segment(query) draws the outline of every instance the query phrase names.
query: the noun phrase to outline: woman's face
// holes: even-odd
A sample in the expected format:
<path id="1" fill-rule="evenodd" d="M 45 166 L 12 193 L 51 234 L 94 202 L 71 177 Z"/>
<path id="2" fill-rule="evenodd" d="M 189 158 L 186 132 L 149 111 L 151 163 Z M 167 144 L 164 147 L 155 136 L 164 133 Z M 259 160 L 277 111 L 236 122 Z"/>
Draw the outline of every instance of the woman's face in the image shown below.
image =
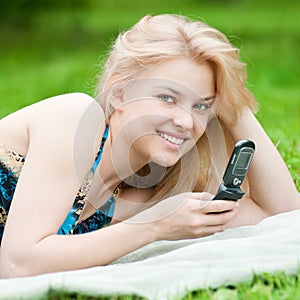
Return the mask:
<path id="1" fill-rule="evenodd" d="M 118 129 L 117 136 L 123 140 L 123 144 L 127 144 L 129 161 L 133 164 L 145 164 L 151 161 L 163 166 L 172 166 L 179 160 L 182 155 L 189 151 L 203 134 L 211 115 L 215 96 L 215 83 L 213 71 L 208 63 L 199 64 L 187 58 L 181 58 L 171 59 L 153 67 L 148 73 L 146 77 L 133 81 L 119 93 L 118 103 L 114 115 Z"/>

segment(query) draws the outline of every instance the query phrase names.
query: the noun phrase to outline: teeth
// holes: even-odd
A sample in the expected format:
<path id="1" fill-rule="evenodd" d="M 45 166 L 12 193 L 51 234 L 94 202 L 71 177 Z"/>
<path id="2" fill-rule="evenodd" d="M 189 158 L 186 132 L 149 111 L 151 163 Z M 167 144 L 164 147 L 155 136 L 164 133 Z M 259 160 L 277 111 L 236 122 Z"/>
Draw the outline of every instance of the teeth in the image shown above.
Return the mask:
<path id="1" fill-rule="evenodd" d="M 184 139 L 176 138 L 172 136 L 166 134 L 160 133 L 159 134 L 160 136 L 166 140 L 174 144 L 179 145 L 183 143 L 184 141 Z"/>

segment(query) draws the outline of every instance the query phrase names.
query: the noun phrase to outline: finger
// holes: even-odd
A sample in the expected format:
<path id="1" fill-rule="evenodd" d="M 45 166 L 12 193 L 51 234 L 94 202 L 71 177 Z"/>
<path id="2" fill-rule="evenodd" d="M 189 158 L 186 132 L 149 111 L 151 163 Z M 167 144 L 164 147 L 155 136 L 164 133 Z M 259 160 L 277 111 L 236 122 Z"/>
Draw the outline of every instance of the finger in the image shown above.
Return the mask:
<path id="1" fill-rule="evenodd" d="M 198 193 L 193 192 L 190 196 L 190 200 L 191 199 L 197 200 L 198 207 L 203 208 L 205 208 L 210 202 L 213 198 L 215 196 L 207 192 Z"/>
<path id="2" fill-rule="evenodd" d="M 194 209 L 197 213 L 199 210 L 200 209 L 202 213 L 208 213 L 204 210 L 211 202 L 211 200 L 205 200 L 193 199 L 189 198 L 191 204 L 192 202 L 193 211 Z"/>
<path id="3" fill-rule="evenodd" d="M 208 227 L 214 226 L 218 226 L 227 224 L 235 215 L 236 211 L 236 209 L 232 209 L 221 213 L 215 214 L 207 214 L 204 216 L 202 217 L 204 218 L 203 220 Z"/>
<path id="4" fill-rule="evenodd" d="M 204 201 L 211 201 L 213 198 L 215 196 L 207 192 L 194 192 L 190 194 L 190 199 L 192 199 Z"/>
<path id="5" fill-rule="evenodd" d="M 236 207 L 236 203 L 235 201 L 223 200 L 213 200 L 215 201 L 211 201 L 203 208 L 203 212 L 208 214 L 215 213 L 220 213 L 232 210 Z M 200 207 L 202 206 L 201 204 Z"/>
<path id="6" fill-rule="evenodd" d="M 214 234 L 218 232 L 222 232 L 227 228 L 223 225 L 216 225 L 214 226 L 209 226 L 203 229 L 202 227 L 202 229 L 197 235 L 202 237 L 207 236 Z"/>
<path id="7" fill-rule="evenodd" d="M 199 200 L 197 201 L 198 207 L 199 208 L 201 209 L 203 213 L 207 213 L 204 209 L 210 204 L 211 200 L 207 201 L 203 200 Z"/>

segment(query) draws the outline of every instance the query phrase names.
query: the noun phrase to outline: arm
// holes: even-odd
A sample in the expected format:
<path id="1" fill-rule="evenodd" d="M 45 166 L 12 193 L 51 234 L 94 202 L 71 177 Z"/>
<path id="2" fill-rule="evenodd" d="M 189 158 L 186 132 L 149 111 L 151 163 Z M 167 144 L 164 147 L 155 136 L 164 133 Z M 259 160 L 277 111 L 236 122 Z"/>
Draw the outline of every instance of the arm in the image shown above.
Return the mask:
<path id="1" fill-rule="evenodd" d="M 57 270 L 72 269 L 80 266 L 76 263 L 78 256 L 77 248 L 83 254 L 86 250 L 85 243 L 90 235 L 79 237 L 62 237 L 56 235 L 57 230 L 64 220 L 73 202 L 81 182 L 92 164 L 98 149 L 99 142 L 95 143 L 95 137 L 103 116 L 96 107 L 91 106 L 93 101 L 88 97 L 79 94 L 71 94 L 43 101 L 26 109 L 24 113 L 28 121 L 27 126 L 30 142 L 25 163 L 20 176 L 8 218 L 1 247 L 0 258 L 2 276 L 12 276 L 26 274 L 33 274 Z M 97 234 L 105 240 L 105 231 L 93 234 L 90 243 L 91 249 L 98 249 L 103 248 L 103 244 L 98 242 Z M 82 154 L 77 158 L 85 164 L 76 163 L 74 148 L 75 136 L 78 140 L 77 146 L 83 145 L 82 149 L 77 150 Z M 108 259 L 104 254 L 100 261 L 97 260 L 97 250 L 92 256 L 94 265 L 107 263 Z M 81 267 L 90 266 L 88 256 L 79 263 Z M 120 247 L 119 251 L 126 253 L 126 248 Z M 110 250 L 112 243 L 102 250 Z M 88 111 L 88 115 L 84 122 L 84 116 Z M 80 135 L 80 124 L 83 129 Z M 91 122 L 94 118 L 98 122 Z M 89 132 L 91 140 L 87 138 Z M 114 239 L 113 233 L 110 239 Z M 94 150 L 94 144 L 97 144 Z"/>
<path id="2" fill-rule="evenodd" d="M 235 214 L 234 204 L 228 201 L 208 202 L 202 207 L 198 204 L 203 194 L 183 194 L 167 199 L 130 219 L 87 234 L 62 236 L 57 234 L 58 229 L 64 220 L 73 202 L 79 187 L 78 183 L 82 181 L 89 167 L 74 168 L 74 138 L 78 133 L 78 124 L 84 127 L 82 138 L 86 138 L 86 133 L 97 132 L 99 124 L 95 128 L 93 122 L 89 123 L 94 117 L 101 122 L 101 115 L 88 116 L 88 125 L 82 121 L 82 114 L 86 111 L 89 102 L 74 99 L 74 95 L 56 101 L 54 100 L 35 106 L 27 111 L 29 123 L 28 128 L 30 143 L 25 162 L 17 186 L 5 229 L 0 252 L 0 277 L 9 277 L 26 276 L 59 271 L 79 269 L 106 264 L 124 255 L 153 241 L 165 239 L 174 240 L 182 238 L 200 237 L 224 230 L 224 226 Z M 85 161 L 87 166 L 91 166 L 97 150 L 87 146 L 93 143 L 83 139 L 78 145 L 83 145 L 80 154 L 80 160 Z M 213 215 L 209 213 L 216 211 L 225 213 Z"/>
<path id="3" fill-rule="evenodd" d="M 235 226 L 244 225 L 245 223 L 256 223 L 265 217 L 279 213 L 288 211 L 300 208 L 300 201 L 299 196 L 292 178 L 284 162 L 276 148 L 250 110 L 244 110 L 236 126 L 230 128 L 229 130 L 235 141 L 242 139 L 249 139 L 254 141 L 256 145 L 255 155 L 249 170 L 248 177 L 250 189 L 250 198 L 245 197 L 241 202 L 236 217 L 230 225 Z"/>

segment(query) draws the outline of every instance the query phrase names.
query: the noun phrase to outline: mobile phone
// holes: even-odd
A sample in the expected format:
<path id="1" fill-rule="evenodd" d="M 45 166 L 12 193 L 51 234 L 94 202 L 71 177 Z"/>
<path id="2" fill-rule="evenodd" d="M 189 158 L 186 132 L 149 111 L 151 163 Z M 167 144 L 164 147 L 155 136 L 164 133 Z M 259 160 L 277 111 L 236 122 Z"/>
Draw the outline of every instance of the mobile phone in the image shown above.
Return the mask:
<path id="1" fill-rule="evenodd" d="M 255 149 L 255 145 L 253 141 L 247 140 L 241 140 L 235 144 L 234 148 L 225 171 L 223 178 L 223 182 L 221 183 L 215 196 L 212 200 L 231 200 L 236 201 L 241 198 L 242 198 L 245 193 L 242 191 L 240 187 L 244 179 L 249 168 L 251 162 L 253 158 Z"/>

